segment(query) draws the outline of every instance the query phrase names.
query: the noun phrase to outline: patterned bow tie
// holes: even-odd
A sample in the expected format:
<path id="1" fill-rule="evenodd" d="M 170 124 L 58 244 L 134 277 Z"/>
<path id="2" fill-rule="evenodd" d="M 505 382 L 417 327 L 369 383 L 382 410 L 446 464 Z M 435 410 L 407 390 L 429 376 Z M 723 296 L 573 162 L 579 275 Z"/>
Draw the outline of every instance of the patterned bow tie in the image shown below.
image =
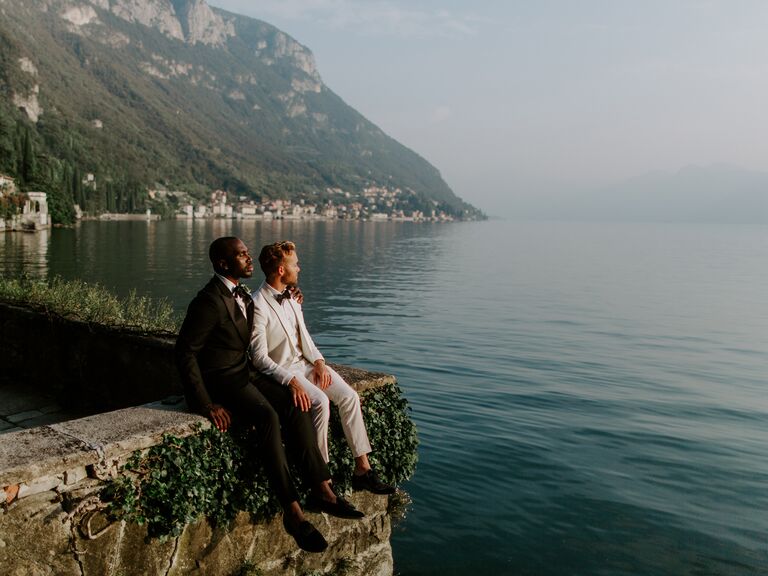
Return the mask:
<path id="1" fill-rule="evenodd" d="M 245 300 L 249 298 L 251 294 L 249 288 L 243 284 L 239 284 L 233 288 L 232 291 L 233 296 L 235 297 L 239 296 Z"/>
<path id="2" fill-rule="evenodd" d="M 282 293 L 275 296 L 277 300 L 278 304 L 282 304 L 282 301 L 286 299 L 291 299 L 292 295 L 289 289 L 287 287 Z"/>

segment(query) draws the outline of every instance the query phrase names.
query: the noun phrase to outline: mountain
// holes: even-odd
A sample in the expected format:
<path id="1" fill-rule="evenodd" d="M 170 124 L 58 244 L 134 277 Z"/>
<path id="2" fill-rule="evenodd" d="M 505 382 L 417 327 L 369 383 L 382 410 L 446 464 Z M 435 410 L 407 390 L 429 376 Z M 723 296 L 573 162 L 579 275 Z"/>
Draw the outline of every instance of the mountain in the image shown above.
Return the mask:
<path id="1" fill-rule="evenodd" d="M 148 186 L 185 190 L 201 198 L 217 187 L 237 196 L 256 198 L 324 198 L 328 188 L 357 192 L 368 186 L 402 188 L 414 209 L 441 209 L 457 217 L 482 217 L 481 213 L 457 197 L 431 164 L 378 129 L 324 85 L 309 50 L 270 24 L 210 7 L 201 0 L 0 0 L 0 171 L 39 182 L 47 179 L 50 187 L 66 186 L 77 201 L 82 174 L 93 173 L 107 197 L 117 188 L 121 207 L 131 198 L 131 208 L 138 209 Z"/>
<path id="2" fill-rule="evenodd" d="M 717 164 L 704 166 L 686 166 L 675 172 L 651 172 L 635 178 L 596 190 L 582 192 L 540 211 L 539 216 L 569 219 L 627 221 L 680 222 L 703 222 L 768 224 L 768 173 Z"/>

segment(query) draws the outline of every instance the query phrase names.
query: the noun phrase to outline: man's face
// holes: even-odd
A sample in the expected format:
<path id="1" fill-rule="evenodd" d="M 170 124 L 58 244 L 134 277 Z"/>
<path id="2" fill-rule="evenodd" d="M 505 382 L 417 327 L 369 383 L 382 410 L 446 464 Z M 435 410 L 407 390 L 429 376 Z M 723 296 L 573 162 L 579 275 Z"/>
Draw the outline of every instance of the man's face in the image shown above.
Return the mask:
<path id="1" fill-rule="evenodd" d="M 227 272 L 230 277 L 237 279 L 251 277 L 254 269 L 251 257 L 245 244 L 241 240 L 237 240 L 231 243 L 227 261 L 226 259 Z"/>
<path id="2" fill-rule="evenodd" d="M 285 256 L 281 265 L 283 272 L 281 276 L 282 282 L 288 286 L 293 286 L 297 285 L 300 268 L 298 264 L 298 258 L 296 252 L 290 252 Z"/>

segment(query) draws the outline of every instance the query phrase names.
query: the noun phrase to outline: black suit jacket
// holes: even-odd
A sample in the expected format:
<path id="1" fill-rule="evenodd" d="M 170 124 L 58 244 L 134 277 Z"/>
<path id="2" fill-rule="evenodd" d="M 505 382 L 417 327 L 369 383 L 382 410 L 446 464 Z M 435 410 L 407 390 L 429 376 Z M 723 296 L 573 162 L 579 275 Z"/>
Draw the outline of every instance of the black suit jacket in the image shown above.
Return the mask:
<path id="1" fill-rule="evenodd" d="M 252 366 L 248 355 L 254 308 L 252 298 L 246 298 L 247 320 L 243 315 L 230 291 L 215 275 L 190 303 L 175 346 L 175 357 L 188 403 L 193 410 L 206 413 L 206 408 L 224 387 L 242 388 L 248 384 Z"/>

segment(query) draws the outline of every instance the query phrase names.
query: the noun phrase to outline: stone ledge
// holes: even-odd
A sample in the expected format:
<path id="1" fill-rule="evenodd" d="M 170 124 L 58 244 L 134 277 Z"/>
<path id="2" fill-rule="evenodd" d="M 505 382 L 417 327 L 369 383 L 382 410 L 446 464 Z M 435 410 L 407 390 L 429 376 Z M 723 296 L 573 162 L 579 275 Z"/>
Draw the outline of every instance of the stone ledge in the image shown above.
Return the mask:
<path id="1" fill-rule="evenodd" d="M 329 364 L 329 366 L 339 373 L 346 382 L 360 394 L 372 389 L 395 383 L 397 382 L 395 376 L 383 373 L 373 372 L 349 366 L 334 364 Z"/>
<path id="2" fill-rule="evenodd" d="M 164 434 L 182 437 L 193 434 L 197 426 L 210 427 L 207 418 L 188 412 L 183 398 L 178 396 L 136 407 L 119 410 L 15 432 L 7 432 L 0 436 L 0 504 L 6 501 L 5 487 L 19 486 L 18 499 L 49 490 L 59 490 L 87 476 L 104 478 L 114 474 L 134 451 L 146 449 L 161 442 Z M 397 382 L 394 376 L 340 365 L 332 365 L 359 393 Z"/>
<path id="3" fill-rule="evenodd" d="M 0 487 L 20 485 L 18 498 L 49 490 L 60 489 L 91 474 L 106 475 L 135 451 L 148 448 L 161 442 L 164 433 L 182 437 L 193 434 L 197 425 L 209 426 L 208 420 L 200 416 L 181 411 L 186 405 L 180 404 L 174 411 L 156 404 L 124 409 L 60 423 L 4 434 L 0 440 Z M 6 501 L 5 488 L 0 493 L 0 502 Z"/>

